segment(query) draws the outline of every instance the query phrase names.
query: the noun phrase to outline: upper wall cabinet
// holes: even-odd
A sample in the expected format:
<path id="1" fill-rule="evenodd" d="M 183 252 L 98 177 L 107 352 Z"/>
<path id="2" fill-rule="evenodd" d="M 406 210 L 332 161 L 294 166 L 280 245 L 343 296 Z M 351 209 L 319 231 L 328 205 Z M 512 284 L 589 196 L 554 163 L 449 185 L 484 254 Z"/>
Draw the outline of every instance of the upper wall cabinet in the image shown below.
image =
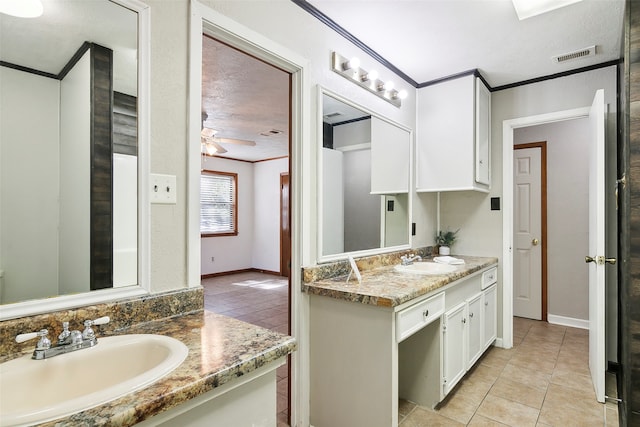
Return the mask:
<path id="1" fill-rule="evenodd" d="M 408 193 L 410 168 L 411 163 L 410 156 L 411 147 L 410 142 L 410 132 L 402 128 L 376 117 L 371 117 L 371 194 L 391 194 Z"/>
<path id="2" fill-rule="evenodd" d="M 416 186 L 417 191 L 426 192 L 472 190 L 490 192 L 490 110 L 491 106 L 490 93 L 480 79 L 472 74 L 464 77 L 425 87 L 418 91 L 417 157 Z"/>

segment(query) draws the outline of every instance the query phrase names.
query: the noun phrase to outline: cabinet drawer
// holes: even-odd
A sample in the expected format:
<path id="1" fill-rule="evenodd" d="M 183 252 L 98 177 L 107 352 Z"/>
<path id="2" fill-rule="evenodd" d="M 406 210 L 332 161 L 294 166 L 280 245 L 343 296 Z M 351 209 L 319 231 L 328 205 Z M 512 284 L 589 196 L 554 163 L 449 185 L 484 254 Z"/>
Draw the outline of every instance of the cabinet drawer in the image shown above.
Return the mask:
<path id="1" fill-rule="evenodd" d="M 441 293 L 402 310 L 396 313 L 396 338 L 398 343 L 440 317 L 444 311 L 444 292 Z"/>
<path id="2" fill-rule="evenodd" d="M 497 282 L 497 267 L 494 267 L 482 273 L 482 282 L 481 289 L 483 290 L 493 284 Z"/>

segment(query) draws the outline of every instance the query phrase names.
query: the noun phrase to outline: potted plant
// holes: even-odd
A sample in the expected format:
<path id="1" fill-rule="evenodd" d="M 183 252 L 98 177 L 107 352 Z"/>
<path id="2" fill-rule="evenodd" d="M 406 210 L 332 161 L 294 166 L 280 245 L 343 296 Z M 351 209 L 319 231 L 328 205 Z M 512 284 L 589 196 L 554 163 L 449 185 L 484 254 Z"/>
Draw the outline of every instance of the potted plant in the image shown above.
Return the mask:
<path id="1" fill-rule="evenodd" d="M 451 246 L 454 244 L 457 238 L 457 234 L 459 230 L 453 231 L 448 230 L 443 232 L 441 229 L 435 237 L 436 244 L 439 246 L 438 254 L 443 255 L 449 255 Z"/>

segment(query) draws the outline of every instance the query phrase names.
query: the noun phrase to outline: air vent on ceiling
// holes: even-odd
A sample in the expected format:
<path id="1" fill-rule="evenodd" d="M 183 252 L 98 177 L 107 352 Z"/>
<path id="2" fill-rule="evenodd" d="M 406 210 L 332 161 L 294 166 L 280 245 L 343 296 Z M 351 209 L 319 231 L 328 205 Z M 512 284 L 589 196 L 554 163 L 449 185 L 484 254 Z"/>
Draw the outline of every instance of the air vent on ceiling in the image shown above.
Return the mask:
<path id="1" fill-rule="evenodd" d="M 272 136 L 279 135 L 283 133 L 283 131 L 275 129 L 271 129 L 266 131 L 260 132 L 260 135 L 265 136 Z"/>
<path id="2" fill-rule="evenodd" d="M 330 119 L 343 115 L 342 113 L 338 112 L 334 112 L 326 114 L 324 116 L 325 119 Z"/>
<path id="3" fill-rule="evenodd" d="M 596 45 L 591 46 L 578 50 L 574 51 L 552 57 L 553 61 L 556 63 L 560 63 L 577 59 L 596 55 Z"/>

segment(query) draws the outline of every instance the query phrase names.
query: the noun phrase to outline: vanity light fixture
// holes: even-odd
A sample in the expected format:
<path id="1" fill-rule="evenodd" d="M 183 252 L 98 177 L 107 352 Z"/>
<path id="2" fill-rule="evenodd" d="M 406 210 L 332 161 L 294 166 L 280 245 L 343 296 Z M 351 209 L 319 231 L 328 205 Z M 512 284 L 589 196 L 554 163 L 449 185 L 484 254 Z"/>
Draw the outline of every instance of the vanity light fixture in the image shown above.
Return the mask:
<path id="1" fill-rule="evenodd" d="M 378 80 L 378 73 L 374 70 L 368 71 L 360 68 L 360 62 L 358 58 L 347 59 L 336 52 L 332 52 L 331 69 L 342 76 L 364 88 L 399 108 L 401 107 L 401 100 L 406 98 L 407 92 L 404 90 L 399 91 L 394 88 L 393 82 Z"/>
<path id="2" fill-rule="evenodd" d="M 35 18 L 41 16 L 44 10 L 41 0 L 0 0 L 0 13 L 23 18 Z"/>

